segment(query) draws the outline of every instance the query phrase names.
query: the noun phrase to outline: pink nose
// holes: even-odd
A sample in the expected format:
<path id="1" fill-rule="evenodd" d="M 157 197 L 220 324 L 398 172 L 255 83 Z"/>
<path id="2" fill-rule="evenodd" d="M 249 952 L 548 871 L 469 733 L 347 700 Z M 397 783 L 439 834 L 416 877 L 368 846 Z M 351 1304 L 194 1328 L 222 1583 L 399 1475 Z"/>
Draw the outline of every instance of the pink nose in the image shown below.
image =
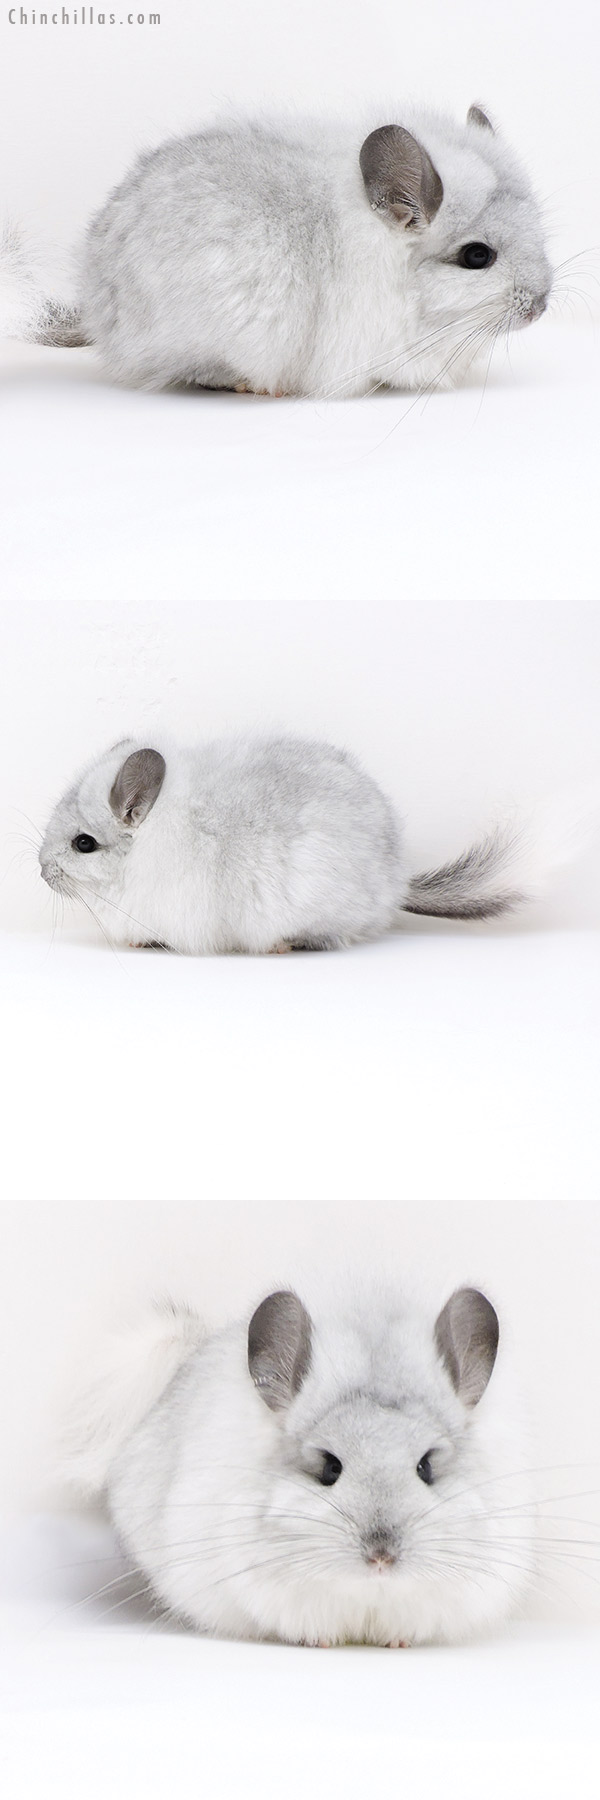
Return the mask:
<path id="1" fill-rule="evenodd" d="M 380 1551 L 374 1550 L 368 1554 L 367 1559 L 369 1565 L 381 1569 L 387 1568 L 392 1566 L 396 1563 L 396 1558 L 390 1551 Z"/>
<path id="2" fill-rule="evenodd" d="M 540 318 L 546 309 L 547 305 L 547 296 L 540 295 L 532 300 L 524 316 L 527 323 L 535 322 L 539 318 Z"/>

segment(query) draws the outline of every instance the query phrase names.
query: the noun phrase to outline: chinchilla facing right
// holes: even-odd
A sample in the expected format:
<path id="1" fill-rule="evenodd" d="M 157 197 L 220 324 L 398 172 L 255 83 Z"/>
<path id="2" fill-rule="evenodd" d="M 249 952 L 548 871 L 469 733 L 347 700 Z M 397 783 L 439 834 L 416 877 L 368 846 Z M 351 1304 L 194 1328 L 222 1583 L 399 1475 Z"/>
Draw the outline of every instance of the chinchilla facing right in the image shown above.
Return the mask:
<path id="1" fill-rule="evenodd" d="M 541 214 L 527 174 L 481 108 L 473 105 L 464 124 L 432 109 L 400 104 L 393 115 L 384 107 L 361 118 L 226 120 L 161 145 L 139 159 L 88 226 L 81 262 L 78 303 L 75 310 L 41 289 L 17 232 L 4 241 L 3 329 L 44 344 L 95 344 L 111 379 L 151 389 L 181 384 L 320 398 L 364 395 L 381 386 L 420 391 L 451 387 L 490 357 L 497 337 L 528 325 L 544 313 L 552 281 Z"/>

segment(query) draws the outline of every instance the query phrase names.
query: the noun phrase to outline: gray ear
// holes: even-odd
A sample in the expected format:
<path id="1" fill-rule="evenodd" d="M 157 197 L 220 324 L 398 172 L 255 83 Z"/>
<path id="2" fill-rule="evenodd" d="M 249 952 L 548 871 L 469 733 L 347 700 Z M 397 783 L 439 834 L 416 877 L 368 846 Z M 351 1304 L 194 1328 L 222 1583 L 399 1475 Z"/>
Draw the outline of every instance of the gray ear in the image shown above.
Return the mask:
<path id="1" fill-rule="evenodd" d="M 286 1408 L 300 1388 L 310 1365 L 311 1345 L 311 1324 L 309 1316 L 298 1297 L 292 1291 L 280 1291 L 271 1295 L 260 1304 L 250 1322 L 248 1334 L 248 1365 L 252 1380 L 271 1410 L 278 1411 Z"/>
<path id="2" fill-rule="evenodd" d="M 390 125 L 373 131 L 363 143 L 359 160 L 366 191 L 373 210 L 387 212 L 404 227 L 417 226 L 430 222 L 438 211 L 443 197 L 442 182 L 428 154 L 408 131 L 396 125 Z"/>
<path id="3" fill-rule="evenodd" d="M 109 803 L 114 814 L 123 823 L 129 826 L 138 826 L 147 816 L 154 804 L 160 791 L 166 771 L 166 765 L 162 755 L 149 747 L 134 752 L 125 760 L 114 781 L 109 798 Z"/>
<path id="4" fill-rule="evenodd" d="M 436 1345 L 455 1389 L 464 1404 L 470 1407 L 475 1406 L 481 1398 L 488 1384 L 494 1365 L 498 1348 L 499 1326 L 496 1312 L 484 1295 L 474 1289 L 462 1288 L 453 1294 L 440 1314 L 435 1327 Z"/>
<path id="5" fill-rule="evenodd" d="M 476 104 L 472 104 L 469 108 L 467 115 L 467 123 L 475 125 L 482 129 L 488 130 L 493 133 L 493 126 L 485 111 Z"/>

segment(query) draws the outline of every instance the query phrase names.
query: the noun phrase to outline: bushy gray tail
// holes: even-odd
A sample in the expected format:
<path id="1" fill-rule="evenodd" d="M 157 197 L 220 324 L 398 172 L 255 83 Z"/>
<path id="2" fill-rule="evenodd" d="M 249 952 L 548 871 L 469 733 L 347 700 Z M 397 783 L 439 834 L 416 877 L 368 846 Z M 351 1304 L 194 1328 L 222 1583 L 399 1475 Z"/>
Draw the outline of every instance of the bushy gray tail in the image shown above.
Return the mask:
<path id="1" fill-rule="evenodd" d="M 595 776 L 584 783 L 559 789 L 547 800 L 535 803 L 528 818 L 512 816 L 498 825 L 469 850 L 451 862 L 412 877 L 400 911 L 452 919 L 481 920 L 502 916 L 540 897 L 546 891 L 553 874 L 579 858 L 600 836 L 600 780 Z"/>
<path id="2" fill-rule="evenodd" d="M 467 920 L 490 919 L 514 911 L 532 897 L 537 883 L 531 881 L 531 853 L 524 843 L 522 830 L 498 827 L 457 859 L 438 868 L 427 871 L 411 879 L 402 910 L 411 913 Z"/>
<path id="3" fill-rule="evenodd" d="M 153 1309 L 128 1331 L 115 1334 L 107 1341 L 96 1365 L 88 1375 L 85 1390 L 74 1399 L 56 1473 L 66 1482 L 91 1495 L 100 1493 L 105 1485 L 112 1465 L 124 1444 L 160 1397 L 183 1364 L 202 1343 L 205 1333 L 201 1320 L 186 1307 L 164 1302 Z"/>
<path id="4" fill-rule="evenodd" d="M 6 223 L 0 233 L 0 334 L 21 340 L 56 347 L 78 347 L 90 343 L 83 330 L 79 309 L 61 299 L 55 298 L 45 290 L 45 284 L 38 272 L 35 256 L 27 246 L 20 228 L 12 223 Z"/>

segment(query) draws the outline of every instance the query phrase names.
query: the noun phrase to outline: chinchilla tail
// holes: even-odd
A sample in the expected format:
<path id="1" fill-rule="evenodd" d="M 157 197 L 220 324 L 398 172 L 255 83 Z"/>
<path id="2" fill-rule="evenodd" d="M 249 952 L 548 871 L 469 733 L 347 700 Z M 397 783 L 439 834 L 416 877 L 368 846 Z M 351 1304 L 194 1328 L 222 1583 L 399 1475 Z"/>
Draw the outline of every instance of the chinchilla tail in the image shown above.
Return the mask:
<path id="1" fill-rule="evenodd" d="M 0 230 L 0 335 L 42 345 L 65 348 L 84 346 L 90 342 L 83 330 L 78 308 L 46 291 L 46 284 L 40 273 L 36 256 L 27 245 L 21 227 L 7 221 Z"/>
<path id="2" fill-rule="evenodd" d="M 411 913 L 466 920 L 482 920 L 501 916 L 522 906 L 530 897 L 523 876 L 519 831 L 497 827 L 480 842 L 452 861 L 411 878 L 402 910 Z"/>
<path id="3" fill-rule="evenodd" d="M 71 1408 L 67 1428 L 63 1437 L 56 1476 L 64 1483 L 89 1496 L 100 1494 L 105 1486 L 115 1458 L 154 1404 L 159 1400 L 178 1371 L 204 1339 L 205 1331 L 200 1319 L 187 1308 L 163 1302 L 133 1328 L 113 1337 L 108 1343 L 85 1388 Z"/>
<path id="4" fill-rule="evenodd" d="M 505 915 L 543 896 L 553 872 L 577 858 L 600 833 L 600 791 L 597 781 L 577 790 L 567 789 L 537 807 L 530 822 L 511 820 L 498 824 L 481 840 L 451 862 L 411 877 L 401 908 L 404 912 L 461 920 L 487 920 Z"/>

